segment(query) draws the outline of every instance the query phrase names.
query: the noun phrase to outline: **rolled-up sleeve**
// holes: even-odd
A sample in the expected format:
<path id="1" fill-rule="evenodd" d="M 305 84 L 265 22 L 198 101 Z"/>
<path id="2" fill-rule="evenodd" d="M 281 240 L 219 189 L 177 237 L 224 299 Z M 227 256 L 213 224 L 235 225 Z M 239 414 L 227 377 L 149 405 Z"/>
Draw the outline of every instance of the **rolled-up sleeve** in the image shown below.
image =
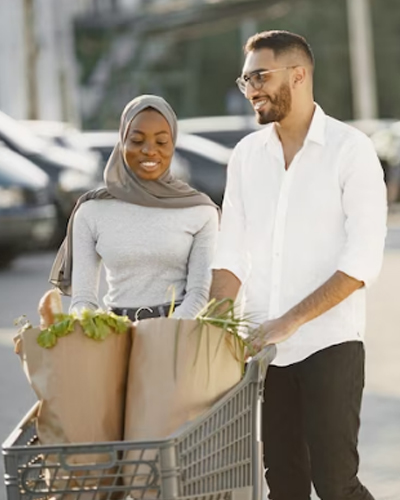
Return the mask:
<path id="1" fill-rule="evenodd" d="M 346 244 L 340 257 L 338 269 L 368 286 L 378 277 L 382 265 L 385 240 L 387 229 L 387 205 L 386 188 L 383 176 L 383 171 L 372 143 L 369 138 L 360 135 L 347 151 L 345 161 L 342 162 L 339 174 L 342 191 L 342 200 L 345 217 Z"/>
<path id="2" fill-rule="evenodd" d="M 233 152 L 228 165 L 227 178 L 227 182 L 222 210 L 222 215 L 220 229 L 217 239 L 217 248 L 212 267 L 214 269 L 225 269 L 231 272 L 243 283 L 249 271 L 249 258 L 246 251 L 245 213 L 244 213 L 241 176 L 241 165 L 240 150 L 237 145 Z"/>

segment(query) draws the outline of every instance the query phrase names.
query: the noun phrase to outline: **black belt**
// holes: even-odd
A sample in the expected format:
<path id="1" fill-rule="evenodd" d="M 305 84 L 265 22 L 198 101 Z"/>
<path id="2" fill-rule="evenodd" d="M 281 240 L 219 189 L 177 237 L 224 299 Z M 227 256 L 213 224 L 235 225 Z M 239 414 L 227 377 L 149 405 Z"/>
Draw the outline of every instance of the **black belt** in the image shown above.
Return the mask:
<path id="1" fill-rule="evenodd" d="M 128 316 L 131 321 L 143 320 L 144 319 L 162 317 L 167 317 L 171 308 L 171 304 L 166 303 L 161 305 L 149 307 L 145 306 L 137 308 L 111 308 L 111 311 L 120 316 Z M 174 305 L 173 310 L 183 302 L 178 300 Z"/>

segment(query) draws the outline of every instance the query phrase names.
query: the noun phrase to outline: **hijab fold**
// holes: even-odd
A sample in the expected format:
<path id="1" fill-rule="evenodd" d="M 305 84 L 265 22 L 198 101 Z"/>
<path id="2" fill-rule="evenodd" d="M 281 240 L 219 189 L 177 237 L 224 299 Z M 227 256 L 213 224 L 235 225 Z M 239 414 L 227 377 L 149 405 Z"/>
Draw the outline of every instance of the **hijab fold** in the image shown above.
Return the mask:
<path id="1" fill-rule="evenodd" d="M 83 203 L 89 200 L 100 199 L 118 199 L 130 203 L 146 207 L 171 208 L 186 208 L 201 205 L 206 205 L 218 208 L 207 195 L 196 190 L 173 176 L 169 169 L 158 179 L 149 181 L 140 179 L 125 163 L 123 153 L 123 146 L 132 120 L 141 112 L 149 108 L 156 110 L 164 116 L 170 126 L 173 142 L 175 147 L 177 135 L 177 118 L 172 108 L 163 98 L 153 95 L 143 95 L 134 99 L 127 104 L 121 116 L 119 132 L 119 140 L 110 156 L 104 171 L 105 187 L 89 191 L 79 198 L 71 214 L 67 228 L 66 236 L 58 251 L 49 276 L 49 282 L 64 295 L 71 295 L 72 269 L 72 243 L 73 223 L 76 212 Z"/>

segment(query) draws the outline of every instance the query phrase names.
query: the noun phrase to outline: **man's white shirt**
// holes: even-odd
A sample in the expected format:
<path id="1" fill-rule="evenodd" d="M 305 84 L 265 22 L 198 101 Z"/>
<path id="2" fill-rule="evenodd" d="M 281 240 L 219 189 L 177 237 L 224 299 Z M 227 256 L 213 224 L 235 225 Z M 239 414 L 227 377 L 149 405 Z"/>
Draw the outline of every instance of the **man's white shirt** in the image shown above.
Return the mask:
<path id="1" fill-rule="evenodd" d="M 282 146 L 273 123 L 245 137 L 235 148 L 230 161 L 217 250 L 213 265 L 213 269 L 227 269 L 237 276 L 241 282 L 242 312 L 256 323 L 279 317 L 300 302 L 330 278 L 338 270 L 363 282 L 368 287 L 378 276 L 382 264 L 386 226 L 387 209 L 386 192 L 382 168 L 370 139 L 358 130 L 328 116 L 317 106 L 303 146 L 286 171 Z M 278 352 L 273 364 L 284 366 L 300 361 L 320 350 L 343 342 L 363 339 L 365 328 L 365 286 L 325 313 L 304 325 L 291 337 L 278 345 Z"/>

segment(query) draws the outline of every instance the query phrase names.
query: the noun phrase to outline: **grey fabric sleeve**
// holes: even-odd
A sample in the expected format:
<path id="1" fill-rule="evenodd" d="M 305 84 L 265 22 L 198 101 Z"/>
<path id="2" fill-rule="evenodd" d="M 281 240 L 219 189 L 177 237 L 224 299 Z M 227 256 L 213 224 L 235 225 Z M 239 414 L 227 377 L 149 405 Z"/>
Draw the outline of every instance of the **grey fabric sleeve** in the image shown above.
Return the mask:
<path id="1" fill-rule="evenodd" d="M 76 213 L 73 228 L 73 257 L 72 280 L 72 298 L 70 306 L 70 312 L 80 312 L 85 308 L 93 310 L 99 308 L 98 293 L 101 265 L 101 260 L 96 251 L 96 231 L 94 222 L 90 219 L 88 210 L 90 202 L 85 203 L 87 204 L 82 205 Z"/>
<path id="2" fill-rule="evenodd" d="M 193 242 L 188 261 L 188 268 L 186 292 L 183 302 L 173 313 L 173 317 L 186 318 L 194 318 L 197 314 L 208 302 L 212 276 L 211 264 L 214 257 L 218 228 L 218 214 L 217 210 L 211 210 L 209 218 L 202 228 L 194 236 Z"/>

